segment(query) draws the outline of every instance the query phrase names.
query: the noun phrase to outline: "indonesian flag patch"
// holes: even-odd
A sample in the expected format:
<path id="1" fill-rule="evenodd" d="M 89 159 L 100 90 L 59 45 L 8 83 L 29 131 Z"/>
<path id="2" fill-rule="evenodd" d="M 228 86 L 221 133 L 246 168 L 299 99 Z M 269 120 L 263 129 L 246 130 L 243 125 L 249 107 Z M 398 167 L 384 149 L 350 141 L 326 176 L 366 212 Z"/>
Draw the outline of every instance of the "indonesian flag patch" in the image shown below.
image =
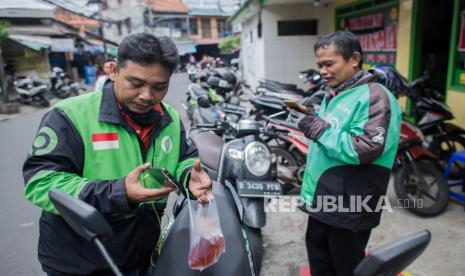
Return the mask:
<path id="1" fill-rule="evenodd" d="M 118 149 L 119 147 L 118 133 L 116 132 L 109 132 L 111 133 L 106 133 L 92 134 L 92 141 L 94 151 L 99 150 L 114 149 Z"/>

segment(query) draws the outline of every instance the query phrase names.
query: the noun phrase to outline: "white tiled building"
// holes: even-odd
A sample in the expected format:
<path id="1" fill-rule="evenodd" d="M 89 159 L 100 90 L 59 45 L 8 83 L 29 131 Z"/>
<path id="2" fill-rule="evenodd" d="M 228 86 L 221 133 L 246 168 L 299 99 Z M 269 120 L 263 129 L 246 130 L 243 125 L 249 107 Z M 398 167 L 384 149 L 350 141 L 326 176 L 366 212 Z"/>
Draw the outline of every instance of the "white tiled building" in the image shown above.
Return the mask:
<path id="1" fill-rule="evenodd" d="M 298 85 L 304 87 L 303 81 L 299 79 L 299 71 L 311 68 L 316 68 L 313 46 L 320 36 L 329 32 L 328 23 L 330 17 L 330 4 L 322 4 L 317 7 L 309 0 L 270 0 L 260 7 L 260 0 L 252 0 L 244 3 L 241 8 L 232 18 L 233 25 L 240 25 L 241 33 L 241 59 L 242 73 L 245 80 L 254 87 L 257 85 L 258 80 L 265 78 Z M 261 36 L 259 32 L 261 19 Z"/>

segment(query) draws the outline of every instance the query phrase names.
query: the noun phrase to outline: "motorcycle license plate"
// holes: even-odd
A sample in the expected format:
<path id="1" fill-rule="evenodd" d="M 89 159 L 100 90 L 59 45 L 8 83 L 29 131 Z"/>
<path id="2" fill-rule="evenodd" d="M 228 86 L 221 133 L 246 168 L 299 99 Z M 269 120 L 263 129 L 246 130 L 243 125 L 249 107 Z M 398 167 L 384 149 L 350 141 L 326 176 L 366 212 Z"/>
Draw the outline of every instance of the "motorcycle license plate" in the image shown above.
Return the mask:
<path id="1" fill-rule="evenodd" d="M 280 183 L 275 181 L 268 181 L 246 180 L 237 180 L 237 186 L 238 192 L 240 197 L 278 197 L 282 195 L 282 191 Z"/>

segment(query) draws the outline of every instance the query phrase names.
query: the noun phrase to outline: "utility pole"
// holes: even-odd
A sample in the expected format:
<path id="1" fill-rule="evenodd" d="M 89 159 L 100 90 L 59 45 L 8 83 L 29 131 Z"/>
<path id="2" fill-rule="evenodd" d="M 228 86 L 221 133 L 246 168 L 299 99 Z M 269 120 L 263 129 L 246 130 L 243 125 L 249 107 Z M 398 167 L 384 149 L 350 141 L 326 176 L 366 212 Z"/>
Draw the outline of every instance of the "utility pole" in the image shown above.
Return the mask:
<path id="1" fill-rule="evenodd" d="M 105 0 L 89 0 L 87 4 L 96 4 L 98 5 L 98 9 L 99 27 L 99 34 L 101 38 L 103 43 L 104 53 L 104 58 L 108 57 L 107 56 L 107 45 L 104 36 L 104 25 L 103 27 L 104 22 L 102 14 L 102 7 Z"/>

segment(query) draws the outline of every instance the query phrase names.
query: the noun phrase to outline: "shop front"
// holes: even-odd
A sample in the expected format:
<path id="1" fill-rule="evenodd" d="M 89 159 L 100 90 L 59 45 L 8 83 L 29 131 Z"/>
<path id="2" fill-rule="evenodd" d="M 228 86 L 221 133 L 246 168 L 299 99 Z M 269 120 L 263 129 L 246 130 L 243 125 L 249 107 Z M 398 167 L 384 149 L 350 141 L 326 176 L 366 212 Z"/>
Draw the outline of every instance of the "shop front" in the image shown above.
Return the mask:
<path id="1" fill-rule="evenodd" d="M 457 0 L 446 1 L 436 0 L 393 0 L 389 1 L 373 0 L 362 0 L 354 1 L 340 0 L 334 2 L 334 30 L 349 30 L 358 36 L 365 54 L 364 68 L 368 68 L 377 64 L 387 64 L 395 67 L 412 82 L 427 72 L 433 81 L 432 85 L 434 89 L 443 94 L 446 102 L 451 108 L 455 116 L 455 122 L 465 128 L 465 1 Z M 409 104 L 401 101 L 402 105 L 409 111 Z"/>

